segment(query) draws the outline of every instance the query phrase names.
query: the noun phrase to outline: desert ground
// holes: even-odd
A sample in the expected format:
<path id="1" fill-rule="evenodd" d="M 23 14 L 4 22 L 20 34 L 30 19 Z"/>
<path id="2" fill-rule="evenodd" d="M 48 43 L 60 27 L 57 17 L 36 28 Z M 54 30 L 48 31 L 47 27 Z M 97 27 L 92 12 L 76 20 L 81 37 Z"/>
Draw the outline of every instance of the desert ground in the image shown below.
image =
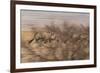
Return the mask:
<path id="1" fill-rule="evenodd" d="M 84 26 L 84 24 L 81 24 L 77 26 L 78 25 L 73 24 L 63 23 L 60 27 L 57 25 L 52 24 L 50 25 L 46 25 L 43 27 L 39 27 L 31 26 L 30 30 L 26 31 L 28 30 L 21 30 L 21 61 L 22 63 L 33 62 L 41 62 L 54 61 L 75 60 L 84 60 L 89 59 L 89 28 L 88 26 Z"/>

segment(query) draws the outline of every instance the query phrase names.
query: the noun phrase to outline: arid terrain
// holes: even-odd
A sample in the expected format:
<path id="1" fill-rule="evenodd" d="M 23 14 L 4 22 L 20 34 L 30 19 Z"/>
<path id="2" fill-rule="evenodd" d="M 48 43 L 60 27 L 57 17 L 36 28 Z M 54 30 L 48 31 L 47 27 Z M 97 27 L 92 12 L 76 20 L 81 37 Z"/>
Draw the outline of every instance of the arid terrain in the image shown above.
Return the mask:
<path id="1" fill-rule="evenodd" d="M 89 28 L 88 26 L 84 26 L 83 24 L 78 25 L 66 23 L 63 23 L 60 27 L 57 25 L 52 24 L 50 25 L 46 25 L 43 27 L 39 27 L 31 26 L 30 30 L 27 31 L 23 30 L 21 32 L 21 61 L 22 63 L 33 62 L 38 62 L 53 61 L 74 60 L 82 60 L 89 59 Z"/>

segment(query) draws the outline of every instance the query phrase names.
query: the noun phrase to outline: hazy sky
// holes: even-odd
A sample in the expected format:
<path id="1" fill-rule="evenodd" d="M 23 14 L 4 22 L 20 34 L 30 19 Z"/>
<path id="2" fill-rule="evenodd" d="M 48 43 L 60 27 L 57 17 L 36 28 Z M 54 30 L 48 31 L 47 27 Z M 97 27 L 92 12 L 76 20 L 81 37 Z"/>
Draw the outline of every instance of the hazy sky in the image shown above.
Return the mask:
<path id="1" fill-rule="evenodd" d="M 57 25 L 59 25 L 65 22 L 65 21 L 69 23 L 76 24 L 81 24 L 88 25 L 89 23 L 89 13 L 82 13 L 68 12 L 61 12 L 47 11 L 40 11 L 26 10 L 21 10 L 21 25 L 24 26 L 30 25 L 41 26 L 48 25 L 52 23 L 52 22 Z"/>

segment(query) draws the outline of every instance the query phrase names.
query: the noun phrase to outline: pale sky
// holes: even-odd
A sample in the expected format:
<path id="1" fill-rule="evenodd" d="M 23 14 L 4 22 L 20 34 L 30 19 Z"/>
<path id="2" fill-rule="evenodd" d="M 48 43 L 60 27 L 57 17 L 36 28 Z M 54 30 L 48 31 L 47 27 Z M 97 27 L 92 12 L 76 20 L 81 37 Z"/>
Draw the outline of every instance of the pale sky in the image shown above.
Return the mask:
<path id="1" fill-rule="evenodd" d="M 52 22 L 56 25 L 60 25 L 64 22 L 66 21 L 67 22 L 73 24 L 79 24 L 77 25 L 81 24 L 88 25 L 89 23 L 89 13 L 83 13 L 69 12 L 58 12 L 54 11 L 56 12 L 52 11 L 42 11 L 28 10 L 21 10 L 21 23 L 22 27 L 25 26 L 35 25 L 36 26 L 42 26 L 51 24 Z"/>

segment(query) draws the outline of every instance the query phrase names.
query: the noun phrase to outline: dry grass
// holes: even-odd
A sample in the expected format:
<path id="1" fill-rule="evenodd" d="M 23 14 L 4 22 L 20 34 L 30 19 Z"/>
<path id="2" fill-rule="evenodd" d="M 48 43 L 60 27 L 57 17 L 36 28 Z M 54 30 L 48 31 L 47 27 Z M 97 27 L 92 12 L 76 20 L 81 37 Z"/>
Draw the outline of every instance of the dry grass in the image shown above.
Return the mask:
<path id="1" fill-rule="evenodd" d="M 21 34 L 22 32 L 21 41 L 21 62 L 25 63 L 26 62 L 36 62 L 51 61 L 55 61 L 72 60 L 82 60 L 89 59 L 89 27 L 84 27 L 83 25 L 77 26 L 67 24 L 69 23 L 64 23 L 63 25 L 62 23 L 62 28 L 59 27 L 53 24 L 51 25 L 46 25 L 45 27 L 38 30 L 32 28 L 33 31 L 22 31 Z"/>

